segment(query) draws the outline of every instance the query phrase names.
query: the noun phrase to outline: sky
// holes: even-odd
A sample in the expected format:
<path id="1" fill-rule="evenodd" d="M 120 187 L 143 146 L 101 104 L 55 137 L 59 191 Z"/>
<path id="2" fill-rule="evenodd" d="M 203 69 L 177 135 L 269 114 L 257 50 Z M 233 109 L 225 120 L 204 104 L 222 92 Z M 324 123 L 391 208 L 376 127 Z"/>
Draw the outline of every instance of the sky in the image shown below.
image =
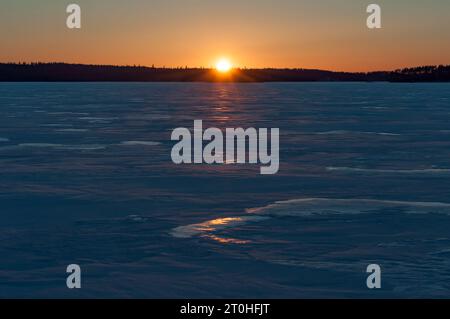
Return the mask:
<path id="1" fill-rule="evenodd" d="M 236 67 L 314 68 L 341 71 L 359 71 L 390 70 L 404 67 L 435 64 L 450 64 L 450 0 L 219 0 L 1 0 L 0 4 L 0 62 L 18 62 L 51 61 L 76 63 L 126 65 L 210 67 L 221 57 L 228 57 Z M 82 29 L 72 31 L 66 27 L 66 6 L 71 3 L 80 4 L 82 11 Z M 371 30 L 366 27 L 366 7 L 373 2 L 382 7 L 382 29 Z"/>

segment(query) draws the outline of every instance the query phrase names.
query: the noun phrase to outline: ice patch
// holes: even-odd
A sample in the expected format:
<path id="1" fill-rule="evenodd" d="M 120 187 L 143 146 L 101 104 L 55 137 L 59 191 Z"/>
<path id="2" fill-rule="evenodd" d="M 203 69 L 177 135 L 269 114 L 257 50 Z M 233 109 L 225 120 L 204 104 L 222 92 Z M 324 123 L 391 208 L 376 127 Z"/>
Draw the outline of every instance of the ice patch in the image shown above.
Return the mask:
<path id="1" fill-rule="evenodd" d="M 49 115 L 72 115 L 85 116 L 89 115 L 89 113 L 83 112 L 71 112 L 67 111 L 65 112 L 48 112 Z"/>
<path id="2" fill-rule="evenodd" d="M 16 145 L 19 147 L 30 148 L 55 148 L 65 150 L 95 150 L 102 149 L 106 148 L 106 145 L 95 144 L 79 145 L 67 145 L 63 144 L 43 143 L 24 143 Z"/>
<path id="3" fill-rule="evenodd" d="M 244 241 L 230 238 L 218 237 L 214 233 L 220 230 L 234 228 L 238 226 L 252 222 L 258 222 L 273 218 L 281 217 L 285 216 L 290 217 L 304 217 L 330 215 L 350 215 L 376 213 L 386 209 L 395 209 L 402 213 L 423 214 L 434 213 L 450 215 L 450 203 L 432 202 L 421 202 L 365 199 L 341 199 L 319 198 L 304 198 L 284 201 L 280 201 L 262 207 L 247 209 L 246 211 L 248 215 L 243 216 L 219 218 L 200 223 L 177 227 L 173 229 L 170 233 L 174 238 L 182 238 L 203 237 L 212 239 L 222 243 L 244 243 Z"/>
<path id="4" fill-rule="evenodd" d="M 54 131 L 61 132 L 71 132 L 75 133 L 80 132 L 86 132 L 90 130 L 86 129 L 78 129 L 72 128 L 74 129 L 58 129 Z"/>
<path id="5" fill-rule="evenodd" d="M 121 142 L 120 145 L 131 146 L 154 146 L 162 144 L 158 142 L 146 141 L 123 141 L 125 142 Z"/>
<path id="6" fill-rule="evenodd" d="M 125 118 L 128 120 L 146 120 L 150 121 L 159 120 L 164 120 L 169 119 L 172 117 L 170 115 L 154 113 L 150 113 L 152 114 L 142 114 L 130 115 Z"/>
<path id="7" fill-rule="evenodd" d="M 39 126 L 43 127 L 70 127 L 74 125 L 71 124 L 43 124 Z"/>
<path id="8" fill-rule="evenodd" d="M 97 150 L 104 149 L 108 146 L 104 145 L 98 144 L 88 144 L 86 145 L 60 145 L 58 148 L 66 150 Z"/>
<path id="9" fill-rule="evenodd" d="M 115 120 L 119 120 L 118 119 L 117 117 L 80 117 L 77 119 L 87 121 L 92 124 L 97 124 L 95 123 L 102 124 L 107 124 Z"/>
<path id="10" fill-rule="evenodd" d="M 7 138 L 4 138 L 0 137 L 0 142 L 8 142 L 11 141 Z"/>
<path id="11" fill-rule="evenodd" d="M 350 134 L 367 135 L 371 135 L 390 136 L 399 136 L 401 135 L 396 133 L 382 132 L 376 132 L 366 131 L 368 132 L 362 131 L 354 131 L 338 130 L 334 130 L 336 131 L 332 131 L 318 132 L 314 134 L 321 135 L 343 135 Z"/>
<path id="12" fill-rule="evenodd" d="M 24 147 L 41 148 L 46 148 L 59 147 L 64 146 L 60 144 L 46 143 L 22 143 L 17 145 L 20 147 Z"/>
<path id="13" fill-rule="evenodd" d="M 362 168 L 342 167 L 327 167 L 326 169 L 329 171 L 345 172 L 366 173 L 373 173 L 408 174 L 446 174 L 450 173 L 450 169 L 444 168 L 417 169 L 406 170 L 390 169 L 366 169 Z"/>
<path id="14" fill-rule="evenodd" d="M 400 201 L 386 200 L 364 199 L 340 199 L 318 198 L 306 198 L 304 199 L 296 199 L 285 201 L 280 201 L 263 207 L 248 209 L 248 213 L 257 215 L 280 216 L 307 216 L 322 215 L 351 214 L 358 214 L 378 212 L 385 209 L 400 209 L 406 213 L 435 213 L 450 214 L 450 203 L 432 202 L 422 202 Z"/>
<path id="15" fill-rule="evenodd" d="M 134 222 L 145 222 L 149 220 L 147 219 L 149 218 L 138 215 L 130 215 L 126 217 L 126 219 Z"/>
<path id="16" fill-rule="evenodd" d="M 177 238 L 191 238 L 191 237 L 204 235 L 205 236 L 211 236 L 211 233 L 228 228 L 232 228 L 241 225 L 251 222 L 257 222 L 262 221 L 268 219 L 268 217 L 258 216 L 240 216 L 236 217 L 230 217 L 220 218 L 196 224 L 192 224 L 175 228 L 171 231 L 171 235 Z"/>

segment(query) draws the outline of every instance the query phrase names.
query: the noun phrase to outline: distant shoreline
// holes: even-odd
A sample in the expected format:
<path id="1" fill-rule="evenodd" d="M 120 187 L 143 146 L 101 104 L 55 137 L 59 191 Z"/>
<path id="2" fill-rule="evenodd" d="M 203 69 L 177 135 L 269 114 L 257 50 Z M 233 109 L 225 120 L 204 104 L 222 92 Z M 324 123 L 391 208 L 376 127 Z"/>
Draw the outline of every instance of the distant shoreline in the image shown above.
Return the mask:
<path id="1" fill-rule="evenodd" d="M 52 63 L 0 63 L 0 82 L 225 82 L 248 83 L 277 82 L 408 82 L 412 83 L 423 82 L 450 82 L 450 66 L 425 66 L 401 69 L 393 71 L 357 72 L 340 72 L 310 69 L 277 69 L 273 68 L 257 69 L 235 69 L 227 73 L 221 73 L 214 69 L 204 68 L 163 68 L 136 66 L 91 65 L 81 64 Z"/>

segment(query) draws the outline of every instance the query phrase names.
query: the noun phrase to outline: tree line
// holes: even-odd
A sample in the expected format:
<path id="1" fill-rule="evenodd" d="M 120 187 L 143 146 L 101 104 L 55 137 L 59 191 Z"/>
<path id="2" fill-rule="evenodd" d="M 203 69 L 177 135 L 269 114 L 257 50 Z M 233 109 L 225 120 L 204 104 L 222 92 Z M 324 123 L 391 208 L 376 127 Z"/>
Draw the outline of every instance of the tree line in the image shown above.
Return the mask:
<path id="1" fill-rule="evenodd" d="M 127 82 L 131 81 L 146 82 L 271 82 L 333 81 L 364 81 L 368 82 L 379 81 L 402 82 L 450 82 L 450 65 L 426 66 L 400 69 L 393 71 L 365 72 L 339 72 L 310 69 L 277 69 L 273 68 L 257 69 L 245 68 L 233 70 L 226 74 L 221 74 L 214 69 L 181 67 L 175 68 L 135 66 L 94 65 L 59 63 L 0 63 L 0 81 L 22 82 L 45 81 L 78 82 L 99 81 L 116 82 L 120 81 Z"/>

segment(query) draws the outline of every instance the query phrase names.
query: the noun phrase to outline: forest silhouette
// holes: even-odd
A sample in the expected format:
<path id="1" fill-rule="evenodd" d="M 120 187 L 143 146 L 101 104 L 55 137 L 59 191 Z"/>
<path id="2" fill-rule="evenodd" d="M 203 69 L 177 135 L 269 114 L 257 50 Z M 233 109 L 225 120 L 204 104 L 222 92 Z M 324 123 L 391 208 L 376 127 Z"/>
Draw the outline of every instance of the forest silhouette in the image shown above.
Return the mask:
<path id="1" fill-rule="evenodd" d="M 402 82 L 450 82 L 450 65 L 428 66 L 400 69 L 394 71 L 360 72 L 339 72 L 311 69 L 279 69 L 271 68 L 257 69 L 237 68 L 223 74 L 214 69 L 206 68 L 168 68 L 137 66 L 94 65 L 59 63 L 0 63 L 0 81 L 21 82 L 93 82 L 97 81 L 114 82 L 225 82 L 293 82 L 316 81 L 364 81 L 368 82 L 377 81 Z"/>

